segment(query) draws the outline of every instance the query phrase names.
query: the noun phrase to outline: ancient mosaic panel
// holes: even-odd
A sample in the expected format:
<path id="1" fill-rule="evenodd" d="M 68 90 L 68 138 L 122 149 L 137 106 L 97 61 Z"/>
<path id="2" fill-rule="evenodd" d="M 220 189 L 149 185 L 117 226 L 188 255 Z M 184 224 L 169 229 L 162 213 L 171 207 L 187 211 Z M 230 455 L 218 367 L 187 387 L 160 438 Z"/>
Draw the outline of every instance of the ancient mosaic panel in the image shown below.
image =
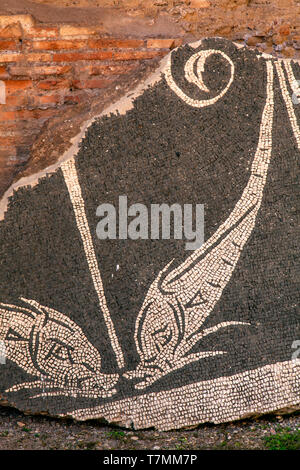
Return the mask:
<path id="1" fill-rule="evenodd" d="M 300 143 L 299 63 L 275 58 L 242 48 L 224 39 L 206 39 L 172 50 L 153 77 L 133 93 L 87 124 L 72 147 L 56 166 L 8 191 L 1 202 L 2 218 L 0 222 L 0 394 L 2 399 L 20 409 L 79 419 L 100 418 L 127 426 L 172 429 L 208 421 L 218 423 L 265 412 L 300 408 L 300 352 L 299 281 L 299 160 Z M 119 196 L 126 196 L 128 204 L 204 204 L 204 244 L 192 251 L 185 249 L 185 240 L 178 238 L 98 239 L 96 208 L 102 203 L 118 207 Z"/>

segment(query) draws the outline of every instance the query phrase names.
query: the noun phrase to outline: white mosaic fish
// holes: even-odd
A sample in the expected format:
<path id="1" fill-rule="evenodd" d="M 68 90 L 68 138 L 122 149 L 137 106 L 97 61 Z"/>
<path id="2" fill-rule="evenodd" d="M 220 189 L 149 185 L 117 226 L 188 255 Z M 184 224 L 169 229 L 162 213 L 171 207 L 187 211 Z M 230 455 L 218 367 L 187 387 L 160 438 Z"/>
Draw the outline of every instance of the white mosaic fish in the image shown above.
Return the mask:
<path id="1" fill-rule="evenodd" d="M 80 327 L 66 316 L 55 310 L 41 305 L 32 300 L 21 299 L 24 306 L 20 306 L 0 303 L 0 338 L 5 344 L 6 359 L 11 360 L 37 380 L 16 384 L 5 392 L 14 392 L 24 389 L 29 389 L 33 394 L 31 398 L 56 396 L 83 397 L 110 397 L 116 392 L 114 386 L 118 380 L 118 374 L 109 375 L 101 373 L 101 356 L 84 335 Z"/>

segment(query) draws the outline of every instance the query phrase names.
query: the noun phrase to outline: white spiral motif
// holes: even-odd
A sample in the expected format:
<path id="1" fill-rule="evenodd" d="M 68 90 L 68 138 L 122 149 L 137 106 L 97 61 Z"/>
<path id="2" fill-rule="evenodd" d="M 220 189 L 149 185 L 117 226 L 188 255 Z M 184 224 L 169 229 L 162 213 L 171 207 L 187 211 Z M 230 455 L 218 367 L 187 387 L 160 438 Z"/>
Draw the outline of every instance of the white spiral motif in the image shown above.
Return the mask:
<path id="1" fill-rule="evenodd" d="M 199 87 L 200 90 L 207 93 L 210 91 L 204 83 L 202 75 L 207 58 L 214 54 L 220 55 L 229 62 L 231 69 L 231 75 L 228 83 L 224 89 L 216 96 L 210 99 L 204 100 L 197 100 L 189 97 L 178 87 L 173 78 L 172 73 L 172 67 L 171 54 L 169 58 L 164 72 L 166 80 L 170 88 L 184 101 L 191 106 L 199 108 L 205 107 L 215 103 L 226 94 L 232 83 L 234 78 L 234 63 L 225 53 L 219 50 L 210 49 L 208 50 L 204 50 L 196 53 L 191 56 L 186 63 L 184 69 L 185 73 L 185 77 L 187 81 L 194 84 Z M 195 74 L 194 67 L 197 60 L 196 70 Z"/>

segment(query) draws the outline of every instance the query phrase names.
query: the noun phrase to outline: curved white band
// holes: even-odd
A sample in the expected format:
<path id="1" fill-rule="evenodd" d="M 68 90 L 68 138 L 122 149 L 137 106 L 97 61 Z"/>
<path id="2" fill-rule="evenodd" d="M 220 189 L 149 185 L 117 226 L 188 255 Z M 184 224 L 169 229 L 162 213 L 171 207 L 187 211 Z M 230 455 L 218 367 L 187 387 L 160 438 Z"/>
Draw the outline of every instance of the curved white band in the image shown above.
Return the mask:
<path id="1" fill-rule="evenodd" d="M 204 70 L 205 63 L 208 57 L 214 54 L 220 55 L 228 61 L 231 67 L 231 75 L 228 84 L 218 95 L 210 99 L 204 100 L 196 100 L 189 97 L 178 87 L 173 78 L 172 73 L 172 55 L 169 57 L 164 74 L 169 87 L 184 101 L 191 106 L 199 108 L 208 106 L 216 103 L 219 99 L 225 95 L 232 83 L 234 78 L 234 70 L 235 70 L 233 61 L 223 52 L 219 50 L 207 49 L 196 53 L 191 56 L 186 63 L 184 69 L 185 73 L 185 77 L 187 81 L 194 84 L 199 87 L 201 91 L 209 92 L 209 90 L 204 83 L 202 77 L 202 73 Z M 197 76 L 194 71 L 194 65 L 197 60 Z"/>

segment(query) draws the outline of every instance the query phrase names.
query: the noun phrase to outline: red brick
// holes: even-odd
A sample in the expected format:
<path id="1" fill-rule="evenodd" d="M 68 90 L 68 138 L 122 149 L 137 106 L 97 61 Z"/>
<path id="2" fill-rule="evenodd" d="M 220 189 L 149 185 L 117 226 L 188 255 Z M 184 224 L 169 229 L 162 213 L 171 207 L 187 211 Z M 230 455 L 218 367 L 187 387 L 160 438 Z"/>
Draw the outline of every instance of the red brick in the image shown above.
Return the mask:
<path id="1" fill-rule="evenodd" d="M 139 65 L 135 62 L 130 64 L 128 62 L 125 64 L 121 64 L 118 61 L 117 63 L 94 65 L 77 66 L 75 70 L 76 74 L 83 75 L 117 75 L 127 73 L 132 70 L 136 69 Z"/>
<path id="2" fill-rule="evenodd" d="M 103 52 L 99 52 L 71 53 L 54 53 L 53 58 L 53 62 L 73 62 L 83 60 L 103 60 L 110 59 L 114 56 L 112 51 L 101 51 Z M 1 59 L 0 57 L 0 61 L 1 63 Z"/>
<path id="3" fill-rule="evenodd" d="M 12 161 L 15 164 L 16 159 L 13 157 L 16 157 L 17 153 L 17 150 L 15 146 L 11 146 L 4 149 L 2 148 L 0 151 L 0 166 L 2 167 L 11 165 Z"/>
<path id="4" fill-rule="evenodd" d="M 5 66 L 0 66 L 0 79 L 5 78 L 7 78 L 9 75 L 7 70 Z"/>
<path id="5" fill-rule="evenodd" d="M 0 111 L 0 121 L 4 121 L 13 120 L 17 119 L 16 111 Z M 2 105 L 0 108 L 1 109 L 3 109 Z"/>
<path id="6" fill-rule="evenodd" d="M 57 105 L 61 103 L 62 99 L 61 95 L 56 94 L 54 95 L 49 95 L 37 96 L 33 98 L 32 102 L 36 107 L 42 106 L 44 107 L 48 105 Z"/>
<path id="7" fill-rule="evenodd" d="M 10 136 L 6 137 L 0 136 L 0 147 L 5 148 L 3 147 L 12 146 L 14 145 L 14 142 L 15 136 Z"/>
<path id="8" fill-rule="evenodd" d="M 282 35 L 278 34 L 276 34 L 272 36 L 272 39 L 273 43 L 277 45 L 280 44 L 284 43 L 286 41 L 286 37 Z"/>
<path id="9" fill-rule="evenodd" d="M 167 53 L 165 52 L 160 50 L 158 51 L 125 51 L 115 52 L 113 55 L 113 59 L 116 60 L 138 60 L 151 59 L 155 57 L 159 57 L 164 55 Z"/>
<path id="10" fill-rule="evenodd" d="M 52 58 L 52 55 L 48 53 L 28 53 L 30 54 L 26 54 L 24 58 L 26 61 L 33 62 L 51 62 Z"/>
<path id="11" fill-rule="evenodd" d="M 0 121 L 24 120 L 33 119 L 47 119 L 53 116 L 57 113 L 57 109 L 47 109 L 43 110 L 39 109 L 34 109 L 32 110 L 28 110 L 6 111 L 0 111 Z"/>
<path id="12" fill-rule="evenodd" d="M 7 95 L 12 94 L 16 92 L 18 92 L 22 90 L 25 90 L 31 87 L 33 83 L 31 80 L 8 80 L 6 81 L 5 82 Z"/>
<path id="13" fill-rule="evenodd" d="M 88 40 L 88 47 L 92 49 L 109 48 L 140 48 L 144 46 L 144 42 L 143 40 L 133 39 L 116 39 L 106 38 L 102 38 L 100 39 L 92 39 Z"/>
<path id="14" fill-rule="evenodd" d="M 114 48 L 139 48 L 144 46 L 144 41 L 135 39 L 125 39 L 127 40 L 104 38 L 99 39 L 80 40 L 76 39 L 68 40 L 44 41 L 33 41 L 32 44 L 33 49 L 38 50 L 49 50 L 72 49 L 80 49 L 87 48 L 91 49 Z"/>
<path id="15" fill-rule="evenodd" d="M 5 135 L 10 132 L 12 131 L 15 132 L 16 128 L 15 124 L 13 123 L 5 123 L 1 122 L 0 125 L 0 135 Z M 0 109 L 1 111 L 1 107 Z"/>
<path id="16" fill-rule="evenodd" d="M 25 122 L 22 123 L 22 126 L 16 126 L 16 124 L 12 121 L 8 121 L 10 122 L 0 122 L 0 135 L 4 136 L 7 135 L 35 135 L 39 132 L 41 125 L 40 123 L 36 121 L 32 122 L 31 121 Z"/>
<path id="17" fill-rule="evenodd" d="M 71 71 L 72 67 L 67 65 L 61 66 L 54 66 L 48 65 L 40 66 L 33 65 L 13 65 L 9 66 L 9 73 L 14 76 L 20 76 L 39 77 L 53 75 L 57 76 L 58 75 L 62 75 L 67 73 Z"/>
<path id="18" fill-rule="evenodd" d="M 190 7 L 193 8 L 197 8 L 195 9 L 202 8 L 206 8 L 210 7 L 210 3 L 206 0 L 190 0 Z"/>
<path id="19" fill-rule="evenodd" d="M 70 80 L 57 80 L 53 79 L 55 80 L 46 80 L 42 81 L 37 84 L 37 88 L 38 88 L 42 90 L 50 90 L 57 89 L 68 88 L 70 85 Z"/>
<path id="20" fill-rule="evenodd" d="M 33 50 L 67 50 L 82 49 L 87 48 L 87 41 L 81 40 L 62 40 L 48 41 L 44 40 L 46 41 L 34 41 L 30 44 Z"/>
<path id="21" fill-rule="evenodd" d="M 45 90 L 50 90 L 56 88 L 59 82 L 56 80 L 46 80 L 37 84 L 37 88 Z"/>
<path id="22" fill-rule="evenodd" d="M 278 30 L 279 34 L 284 36 L 288 36 L 289 35 L 291 30 L 289 25 L 288 24 L 284 24 L 280 26 Z"/>
<path id="23" fill-rule="evenodd" d="M 12 38 L 21 38 L 23 34 L 22 29 L 19 23 L 15 23 L 8 25 L 0 30 L 0 37 L 1 39 Z"/>
<path id="24" fill-rule="evenodd" d="M 74 105 L 84 101 L 86 98 L 86 93 L 81 91 L 79 92 L 75 92 L 69 95 L 64 96 L 63 101 L 64 99 L 64 104 L 69 105 Z"/>
<path id="25" fill-rule="evenodd" d="M 112 80 L 108 80 L 100 78 L 94 78 L 96 79 L 81 80 L 77 80 L 73 81 L 73 86 L 78 89 L 87 89 L 100 88 L 104 88 L 108 86 L 112 83 Z"/>
<path id="26" fill-rule="evenodd" d="M 20 43 L 14 40 L 0 40 L 0 51 L 17 51 L 20 47 Z"/>
<path id="27" fill-rule="evenodd" d="M 153 38 L 155 39 L 148 39 L 147 42 L 147 47 L 150 48 L 154 48 L 163 49 L 161 48 L 169 49 L 173 48 L 175 43 L 175 39 L 157 39 Z"/>
<path id="28" fill-rule="evenodd" d="M 42 38 L 46 39 L 51 38 L 55 38 L 59 36 L 58 28 L 57 27 L 43 26 L 36 26 L 25 32 L 25 37 L 30 38 Z"/>
<path id="29" fill-rule="evenodd" d="M 23 93 L 21 96 L 20 93 L 15 94 L 17 95 L 8 95 L 6 98 L 6 104 L 7 108 L 11 108 L 12 107 L 16 109 L 20 108 L 25 107 L 28 105 L 28 95 Z"/>
<path id="30" fill-rule="evenodd" d="M 23 59 L 23 54 L 19 53 L 0 53 L 0 63 L 18 62 Z"/>
<path id="31" fill-rule="evenodd" d="M 34 137 L 30 136 L 25 136 L 21 134 L 22 135 L 4 136 L 6 137 L 0 136 L 0 147 L 4 148 L 7 147 L 11 147 L 16 146 L 20 144 L 27 145 L 31 143 Z"/>
<path id="32" fill-rule="evenodd" d="M 111 59 L 119 61 L 120 60 L 138 60 L 149 59 L 165 55 L 165 52 L 161 51 L 139 51 L 134 50 L 130 51 L 118 51 L 120 52 L 112 51 L 91 52 L 79 53 L 62 53 L 53 55 L 53 62 L 62 62 L 86 60 L 106 60 Z"/>
<path id="33" fill-rule="evenodd" d="M 262 42 L 262 38 L 260 37 L 253 36 L 249 37 L 246 41 L 248 46 L 255 46 L 259 43 Z"/>
<path id="34" fill-rule="evenodd" d="M 21 53 L 0 53 L 0 63 L 18 62 L 18 63 L 23 61 L 26 62 L 51 62 L 53 56 L 49 53 L 29 53 L 25 54 Z"/>
<path id="35" fill-rule="evenodd" d="M 64 25 L 60 27 L 60 36 L 65 36 L 69 37 L 76 36 L 88 36 L 100 34 L 99 33 L 104 29 L 100 27 L 102 26 L 96 27 L 81 26 L 71 25 Z"/>

